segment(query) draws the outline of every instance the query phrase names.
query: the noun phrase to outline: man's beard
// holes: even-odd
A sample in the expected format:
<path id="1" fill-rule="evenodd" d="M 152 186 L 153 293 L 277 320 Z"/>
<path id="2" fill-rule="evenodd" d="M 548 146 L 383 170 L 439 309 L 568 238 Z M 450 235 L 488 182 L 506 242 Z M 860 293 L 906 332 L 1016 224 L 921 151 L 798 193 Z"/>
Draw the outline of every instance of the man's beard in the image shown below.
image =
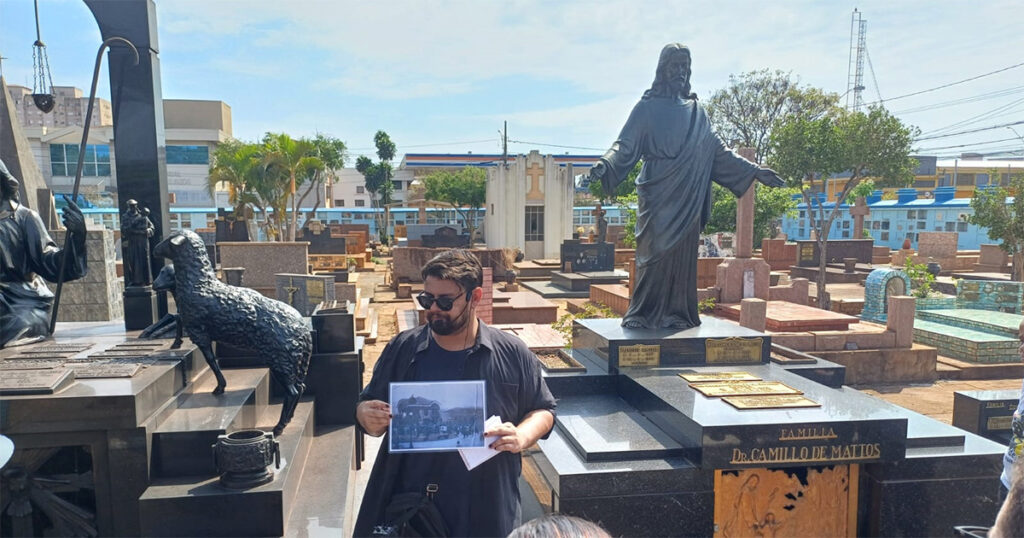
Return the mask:
<path id="1" fill-rule="evenodd" d="M 468 310 L 468 304 L 460 314 L 453 319 L 446 314 L 438 314 L 433 318 L 427 320 L 432 331 L 436 334 L 446 336 L 462 330 L 467 324 L 469 320 Z"/>

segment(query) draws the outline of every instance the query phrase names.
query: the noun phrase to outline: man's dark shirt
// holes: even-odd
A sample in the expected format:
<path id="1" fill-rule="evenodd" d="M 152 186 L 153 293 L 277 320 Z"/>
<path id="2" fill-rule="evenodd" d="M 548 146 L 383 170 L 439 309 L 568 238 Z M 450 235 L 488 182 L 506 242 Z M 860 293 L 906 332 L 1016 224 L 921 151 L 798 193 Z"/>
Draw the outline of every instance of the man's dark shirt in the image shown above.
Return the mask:
<path id="1" fill-rule="evenodd" d="M 554 412 L 556 402 L 542 379 L 539 361 L 521 340 L 480 322 L 477 340 L 468 353 L 462 379 L 484 379 L 487 384 L 487 415 L 499 415 L 503 422 L 518 424 L 532 411 L 544 409 Z M 506 536 L 518 523 L 520 512 L 518 478 L 521 472 L 521 455 L 508 452 L 502 452 L 468 473 L 468 482 L 465 492 L 468 522 L 464 536 Z M 361 400 L 388 400 L 390 381 L 416 381 L 421 366 L 430 361 L 430 334 L 427 325 L 400 333 L 389 343 L 378 360 L 371 380 L 360 396 Z M 387 449 L 389 442 L 385 438 L 373 467 L 354 531 L 355 536 L 370 536 L 375 526 L 385 524 L 383 513 L 397 487 L 403 483 L 402 472 L 409 454 L 390 454 Z"/>
<path id="2" fill-rule="evenodd" d="M 398 481 L 393 493 L 415 492 L 424 493 L 427 485 L 433 483 L 439 486 L 434 501 L 446 523 L 452 536 L 466 536 L 470 534 L 469 523 L 469 499 L 470 473 L 457 452 L 446 452 L 405 454 L 403 458 Z M 441 348 L 432 337 L 427 351 L 419 356 L 414 367 L 413 381 L 455 381 L 463 379 L 470 349 L 451 351 Z"/>

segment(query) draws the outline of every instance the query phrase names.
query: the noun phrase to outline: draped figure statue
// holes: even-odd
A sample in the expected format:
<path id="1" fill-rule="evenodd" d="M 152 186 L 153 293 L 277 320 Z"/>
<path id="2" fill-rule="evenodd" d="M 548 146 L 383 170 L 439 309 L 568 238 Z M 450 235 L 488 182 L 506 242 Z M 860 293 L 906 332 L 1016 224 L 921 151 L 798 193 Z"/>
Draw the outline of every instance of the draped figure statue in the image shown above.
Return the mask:
<path id="1" fill-rule="evenodd" d="M 617 140 L 590 171 L 591 180 L 600 180 L 605 192 L 613 192 L 640 159 L 644 161 L 636 183 L 638 196 L 635 287 L 622 326 L 629 328 L 663 328 L 684 329 L 700 325 L 697 303 L 697 276 L 698 238 L 709 217 L 711 208 L 711 180 L 725 187 L 739 197 L 757 180 L 770 187 L 780 187 L 784 183 L 775 172 L 752 163 L 730 150 L 712 130 L 706 113 L 690 90 L 690 50 L 681 44 L 669 44 L 662 50 L 654 83 L 633 109 Z"/>

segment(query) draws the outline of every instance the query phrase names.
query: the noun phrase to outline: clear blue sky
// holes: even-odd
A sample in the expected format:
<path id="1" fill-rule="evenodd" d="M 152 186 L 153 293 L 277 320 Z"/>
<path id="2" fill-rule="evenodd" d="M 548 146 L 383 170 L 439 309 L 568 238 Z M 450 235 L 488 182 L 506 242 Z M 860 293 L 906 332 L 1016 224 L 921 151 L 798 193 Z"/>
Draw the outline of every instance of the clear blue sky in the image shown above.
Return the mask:
<path id="1" fill-rule="evenodd" d="M 1018 0 L 974 2 L 950 1 L 830 1 L 743 2 L 642 1 L 370 2 L 286 0 L 157 0 L 157 9 L 164 98 L 224 100 L 232 108 L 235 137 L 254 140 L 270 129 L 300 136 L 323 132 L 344 140 L 355 154 L 372 153 L 372 136 L 379 128 L 389 132 L 399 152 L 500 152 L 499 131 L 505 119 L 514 152 L 599 153 L 613 141 L 630 108 L 653 78 L 658 53 L 665 43 L 679 41 L 693 49 L 693 89 L 703 98 L 727 84 L 729 75 L 762 68 L 789 70 L 804 83 L 842 94 L 846 91 L 851 11 L 858 6 L 867 22 L 866 102 L 891 98 L 944 85 L 1024 62 L 1024 5 Z M 924 135 L 972 119 L 946 132 L 1024 121 L 1024 66 L 940 90 L 886 102 L 904 121 L 920 127 Z M 88 87 L 100 33 L 82 0 L 40 0 L 41 22 L 55 84 Z M 32 86 L 33 1 L 0 0 L 0 54 L 7 83 Z M 979 146 L 940 149 L 929 153 L 948 154 L 981 148 L 1022 149 L 1024 141 L 1006 127 L 921 142 L 922 149 L 988 142 Z M 110 98 L 105 65 L 99 95 Z M 933 107 L 959 99 L 973 99 L 953 106 Z M 1024 136 L 1024 123 L 1013 127 Z"/>

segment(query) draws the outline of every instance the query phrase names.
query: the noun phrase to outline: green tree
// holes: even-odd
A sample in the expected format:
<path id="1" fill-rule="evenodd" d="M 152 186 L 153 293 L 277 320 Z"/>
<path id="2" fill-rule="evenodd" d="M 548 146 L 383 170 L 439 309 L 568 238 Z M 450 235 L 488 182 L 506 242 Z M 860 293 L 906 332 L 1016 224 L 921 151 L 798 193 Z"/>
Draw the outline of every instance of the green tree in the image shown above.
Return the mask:
<path id="1" fill-rule="evenodd" d="M 838 101 L 838 95 L 817 88 L 801 86 L 798 78 L 780 70 L 772 71 L 765 69 L 730 76 L 729 85 L 713 93 L 705 105 L 713 129 L 729 145 L 736 147 L 749 147 L 755 149 L 755 162 L 767 162 L 771 148 L 770 142 L 772 130 L 782 121 L 791 117 L 807 119 L 816 119 L 827 113 Z"/>
<path id="2" fill-rule="evenodd" d="M 797 204 L 792 195 L 800 193 L 799 189 L 793 188 L 762 188 L 758 186 L 755 191 L 754 238 L 754 247 L 760 247 L 763 239 L 776 235 L 778 222 L 780 218 L 793 211 Z M 710 216 L 705 229 L 708 233 L 723 232 L 736 232 L 736 221 L 737 199 L 729 190 L 717 184 L 712 184 L 712 207 Z"/>
<path id="3" fill-rule="evenodd" d="M 827 192 L 826 181 L 835 174 L 849 175 L 836 201 L 844 200 L 865 179 L 872 178 L 876 186 L 887 187 L 905 186 L 912 183 L 917 162 L 909 155 L 918 130 L 906 125 L 882 107 L 870 107 L 867 112 L 850 112 L 837 109 L 816 119 L 797 116 L 790 116 L 774 129 L 772 137 L 771 165 L 783 177 L 788 178 L 789 187 L 800 188 L 814 230 L 820 255 L 817 283 L 818 307 L 828 310 L 830 305 L 826 295 L 825 270 L 827 258 L 827 242 L 832 223 L 841 209 L 837 203 L 829 210 L 817 201 L 816 192 Z"/>
<path id="4" fill-rule="evenodd" d="M 1000 243 L 1000 248 L 1012 256 L 1012 277 L 1014 281 L 1024 281 L 1024 194 L 1024 174 L 1017 174 L 1010 179 L 1009 189 L 995 185 L 977 188 L 970 204 L 975 213 L 967 218 L 970 223 L 986 228 L 988 237 Z M 993 171 L 989 177 L 997 177 L 997 171 Z"/>
<path id="5" fill-rule="evenodd" d="M 303 226 L 312 218 L 322 201 L 321 196 L 324 191 L 323 187 L 327 183 L 331 183 L 336 180 L 336 170 L 344 167 L 347 159 L 347 148 L 344 142 L 332 137 L 319 133 L 310 141 L 313 147 L 313 155 L 323 163 L 323 167 L 312 169 L 313 174 L 309 181 L 305 182 L 308 186 L 299 200 L 299 207 L 312 190 L 316 192 L 315 200 L 311 211 L 307 213 Z"/>
<path id="6" fill-rule="evenodd" d="M 304 138 L 295 139 L 284 133 L 266 133 L 263 140 L 266 151 L 266 159 L 272 170 L 276 170 L 280 175 L 282 180 L 287 180 L 288 188 L 283 201 L 278 200 L 278 206 L 285 210 L 289 199 L 291 203 L 290 218 L 287 219 L 287 237 L 289 241 L 295 241 L 297 232 L 297 224 L 300 201 L 306 197 L 300 198 L 297 194 L 297 189 L 305 183 L 313 183 L 313 178 L 325 169 L 324 163 L 315 155 L 316 149 L 312 141 Z"/>
<path id="7" fill-rule="evenodd" d="M 482 168 L 474 167 L 465 167 L 455 171 L 439 170 L 431 173 L 424 178 L 425 196 L 427 200 L 448 203 L 460 214 L 464 221 L 470 237 L 470 242 L 472 246 L 475 230 L 475 218 L 480 208 L 484 207 L 486 200 L 486 173 Z"/>
<path id="8" fill-rule="evenodd" d="M 387 228 L 387 215 L 380 209 L 391 203 L 394 186 L 392 182 L 393 172 L 391 162 L 395 156 L 396 146 L 384 130 L 378 130 L 374 137 L 376 153 L 381 162 L 375 164 L 370 158 L 363 156 L 359 157 L 356 162 L 356 169 L 365 177 L 365 188 L 371 195 L 371 204 L 375 210 L 375 219 L 381 243 L 387 244 L 389 235 Z"/>

